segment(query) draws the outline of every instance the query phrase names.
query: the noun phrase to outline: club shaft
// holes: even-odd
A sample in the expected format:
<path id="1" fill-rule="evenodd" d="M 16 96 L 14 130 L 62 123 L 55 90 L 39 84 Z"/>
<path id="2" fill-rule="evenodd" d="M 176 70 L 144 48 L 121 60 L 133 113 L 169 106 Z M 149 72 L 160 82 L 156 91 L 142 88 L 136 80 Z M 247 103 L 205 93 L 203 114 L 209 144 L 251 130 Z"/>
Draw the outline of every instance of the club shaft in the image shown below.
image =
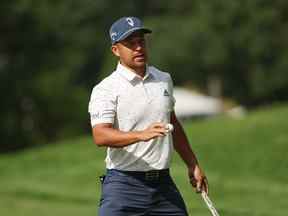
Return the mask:
<path id="1" fill-rule="evenodd" d="M 201 194 L 202 197 L 206 204 L 213 216 L 219 216 L 219 214 L 214 206 L 212 202 L 205 191 L 204 190 Z"/>

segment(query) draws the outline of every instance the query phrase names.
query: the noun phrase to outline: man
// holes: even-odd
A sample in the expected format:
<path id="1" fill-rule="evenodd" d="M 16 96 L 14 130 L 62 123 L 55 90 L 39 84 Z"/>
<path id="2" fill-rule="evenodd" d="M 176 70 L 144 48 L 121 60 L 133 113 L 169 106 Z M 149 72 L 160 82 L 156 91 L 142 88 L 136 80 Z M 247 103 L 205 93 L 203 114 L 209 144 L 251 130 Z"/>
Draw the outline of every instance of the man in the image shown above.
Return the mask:
<path id="1" fill-rule="evenodd" d="M 200 167 L 194 154 L 191 149 L 183 129 L 175 116 L 172 80 L 169 74 L 147 65 L 148 59 L 145 41 L 145 34 L 153 32 L 149 29 L 144 28 L 141 21 L 135 17 L 123 17 L 116 21 L 110 28 L 110 36 L 113 54 L 119 58 L 117 69 L 109 76 L 93 88 L 89 104 L 89 109 L 94 141 L 97 146 L 107 147 L 106 165 L 107 171 L 105 178 L 102 182 L 102 193 L 99 211 L 100 216 L 131 216 L 140 215 L 162 216 L 175 215 L 180 216 L 188 215 L 184 202 L 169 173 L 170 160 L 174 147 L 187 166 L 191 183 L 199 193 L 202 189 L 208 192 L 208 186 L 206 178 Z M 174 126 L 174 130 L 171 134 L 165 129 L 165 125 L 171 122 Z"/>

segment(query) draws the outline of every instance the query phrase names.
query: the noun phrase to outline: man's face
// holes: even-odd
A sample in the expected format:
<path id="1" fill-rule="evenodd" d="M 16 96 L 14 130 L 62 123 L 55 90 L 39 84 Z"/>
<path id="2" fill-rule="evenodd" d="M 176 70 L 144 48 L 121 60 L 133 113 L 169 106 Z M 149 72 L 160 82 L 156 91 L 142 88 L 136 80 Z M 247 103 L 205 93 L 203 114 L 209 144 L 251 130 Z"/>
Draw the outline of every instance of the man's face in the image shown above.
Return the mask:
<path id="1" fill-rule="evenodd" d="M 136 32 L 130 35 L 130 36 L 123 40 L 113 45 L 112 46 L 112 52 L 117 56 L 120 58 L 120 62 L 124 65 L 128 66 L 130 68 L 135 69 L 145 67 L 145 66 L 147 62 L 147 56 L 145 40 L 144 33 L 140 31 L 136 31 Z"/>

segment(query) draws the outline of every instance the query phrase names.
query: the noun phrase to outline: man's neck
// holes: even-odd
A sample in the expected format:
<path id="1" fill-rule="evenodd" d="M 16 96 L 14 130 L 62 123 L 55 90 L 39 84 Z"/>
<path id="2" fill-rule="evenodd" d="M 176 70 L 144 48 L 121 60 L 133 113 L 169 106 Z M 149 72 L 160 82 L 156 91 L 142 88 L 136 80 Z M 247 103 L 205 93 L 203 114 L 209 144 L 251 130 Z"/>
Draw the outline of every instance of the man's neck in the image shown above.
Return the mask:
<path id="1" fill-rule="evenodd" d="M 142 67 L 132 68 L 127 65 L 126 65 L 121 62 L 120 63 L 120 64 L 136 74 L 141 77 L 144 78 L 144 77 L 146 73 L 146 65 L 145 65 Z"/>
<path id="2" fill-rule="evenodd" d="M 143 67 L 134 69 L 135 73 L 143 78 L 144 78 L 144 77 L 146 73 L 146 65 Z"/>

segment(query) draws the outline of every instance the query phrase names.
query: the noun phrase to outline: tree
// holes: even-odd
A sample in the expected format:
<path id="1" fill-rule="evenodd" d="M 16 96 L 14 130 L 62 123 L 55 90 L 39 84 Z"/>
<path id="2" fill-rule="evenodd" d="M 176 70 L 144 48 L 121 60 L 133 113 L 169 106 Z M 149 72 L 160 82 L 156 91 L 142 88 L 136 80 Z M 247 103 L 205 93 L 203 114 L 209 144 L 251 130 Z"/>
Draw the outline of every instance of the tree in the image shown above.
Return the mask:
<path id="1" fill-rule="evenodd" d="M 218 77 L 221 81 L 223 85 L 223 96 L 231 97 L 244 104 L 257 104 L 275 100 L 275 92 L 287 101 L 288 78 L 285 74 L 287 51 L 287 16 L 285 12 L 288 6 L 285 1 L 265 1 L 261 0 L 253 1 L 243 1 L 239 2 L 231 1 L 222 0 L 214 2 L 206 1 L 194 1 L 193 9 L 193 13 L 165 15 L 161 17 L 151 17 L 148 24 L 153 27 L 152 46 L 152 62 L 171 72 L 178 85 L 184 84 L 187 80 L 199 88 L 205 91 L 209 77 Z"/>
<path id="2" fill-rule="evenodd" d="M 95 27 L 99 23 L 99 28 L 103 28 L 98 19 L 105 1 L 99 2 L 86 0 L 85 3 L 77 1 L 50 1 L 46 0 L 38 1 L 25 1 L 15 0 L 1 2 L 0 20 L 1 32 L 0 76 L 2 89 L 1 94 L 1 124 L 0 128 L 1 138 L 1 151 L 6 151 L 46 142 L 66 134 L 75 135 L 82 133 L 87 127 L 87 104 L 88 92 L 78 82 L 77 78 L 82 66 L 86 61 L 85 55 L 90 49 L 94 48 L 97 54 L 96 46 L 101 49 L 102 43 L 99 39 L 103 35 Z M 102 59 L 96 59 L 99 65 Z"/>

